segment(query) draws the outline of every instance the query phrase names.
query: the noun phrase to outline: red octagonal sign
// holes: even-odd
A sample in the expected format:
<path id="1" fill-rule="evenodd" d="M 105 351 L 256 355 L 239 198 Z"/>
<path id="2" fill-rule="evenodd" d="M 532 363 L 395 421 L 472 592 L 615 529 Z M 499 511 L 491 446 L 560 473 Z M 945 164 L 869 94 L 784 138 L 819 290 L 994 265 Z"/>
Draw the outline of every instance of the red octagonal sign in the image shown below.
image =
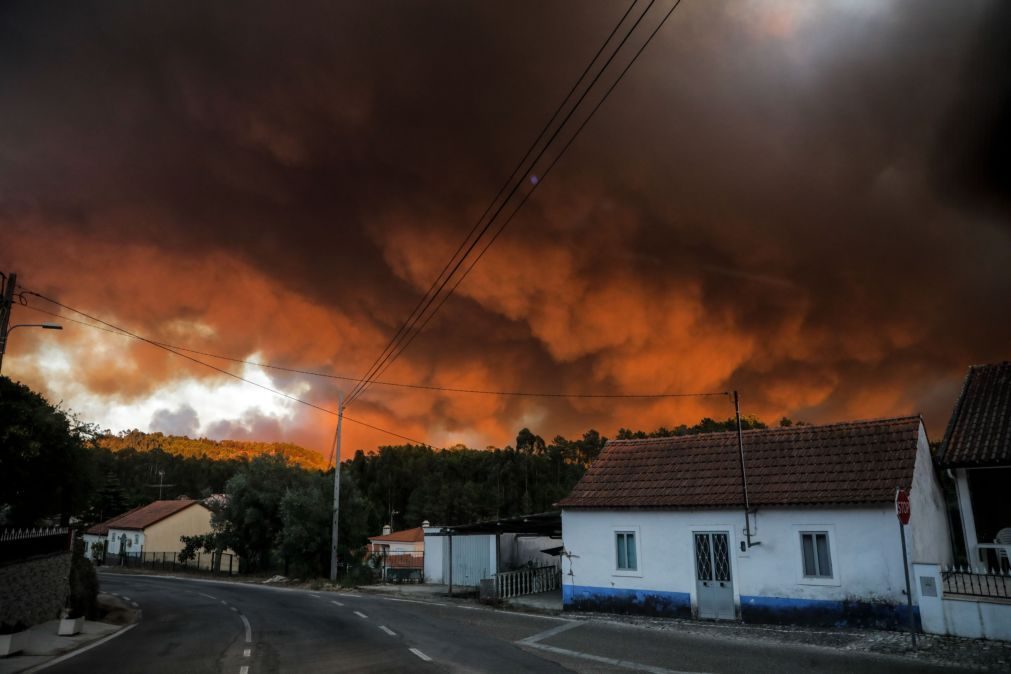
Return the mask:
<path id="1" fill-rule="evenodd" d="M 907 490 L 898 489 L 895 501 L 896 513 L 901 524 L 905 525 L 909 522 L 911 511 L 909 497 Z"/>

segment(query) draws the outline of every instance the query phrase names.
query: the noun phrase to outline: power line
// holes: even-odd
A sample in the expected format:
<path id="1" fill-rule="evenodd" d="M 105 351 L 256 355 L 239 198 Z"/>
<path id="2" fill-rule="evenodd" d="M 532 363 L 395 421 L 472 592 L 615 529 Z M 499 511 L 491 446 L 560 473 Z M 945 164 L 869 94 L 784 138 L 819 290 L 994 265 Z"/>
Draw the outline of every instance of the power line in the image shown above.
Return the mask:
<path id="1" fill-rule="evenodd" d="M 42 299 L 62 308 L 73 312 L 106 326 L 112 330 L 154 346 L 238 380 L 285 398 L 337 417 L 338 412 L 251 380 L 224 369 L 200 360 L 162 344 L 149 339 L 55 300 L 35 292 L 25 290 L 24 293 Z M 344 415 L 344 419 L 352 422 L 422 446 L 433 447 L 430 444 Z"/>
<path id="2" fill-rule="evenodd" d="M 518 205 L 500 227 L 474 260 L 424 320 L 396 350 L 385 357 L 378 370 L 372 377 L 379 377 L 413 341 L 441 308 L 463 280 L 480 260 L 517 213 L 529 199 L 533 192 L 567 150 L 627 72 L 680 4 L 680 0 L 677 0 L 671 7 L 618 76 L 541 175 L 539 180 L 532 181 L 533 187 L 524 196 Z M 582 95 L 533 162 L 531 169 L 546 151 L 578 107 L 653 5 L 652 0 L 636 21 Z M 517 183 L 510 194 L 489 221 L 479 236 L 471 245 L 464 257 L 457 264 L 453 271 L 454 274 L 486 232 L 516 191 L 521 183 Z M 354 396 L 358 398 L 370 382 L 366 382 L 363 386 L 357 388 Z M 440 287 L 440 293 L 451 278 L 447 278 Z M 436 298 L 433 296 L 426 307 Z"/>
<path id="3" fill-rule="evenodd" d="M 380 355 L 367 374 L 363 383 L 358 385 L 350 394 L 348 403 L 353 402 L 368 388 L 371 379 L 376 378 L 392 364 L 413 340 L 417 330 L 408 338 L 406 337 L 442 291 L 523 183 L 522 179 L 516 181 L 511 190 L 447 276 L 439 283 L 445 271 L 437 278 L 438 288 L 433 295 L 430 287 L 423 309 L 415 317 L 416 309 Z M 597 73 L 522 175 L 526 175 L 538 162 L 564 127 L 656 1 L 651 0 Z M 523 165 L 526 159 L 537 146 L 546 131 L 571 97 L 625 20 L 638 0 L 633 1 L 559 106 L 555 113 L 524 155 L 518 167 Z M 515 169 L 489 207 L 495 204 L 505 187 L 512 181 L 516 173 Z M 461 244 L 461 248 L 470 239 L 480 220 Z M 459 248 L 447 264 L 451 264 L 459 252 Z M 395 344 L 399 339 L 402 345 L 398 348 Z M 426 326 L 430 318 L 425 320 Z"/>
<path id="4" fill-rule="evenodd" d="M 547 176 L 609 96 L 614 89 L 680 4 L 681 0 L 677 0 L 671 7 L 618 76 L 611 84 L 552 161 L 517 206 L 499 228 L 473 261 L 458 278 L 448 292 L 444 294 L 436 307 L 425 319 L 421 325 L 400 348 L 389 364 L 411 345 L 414 339 L 426 326 L 477 264 L 532 195 L 543 180 Z M 635 28 L 653 4 L 652 1 L 631 30 Z M 380 377 L 390 365 L 388 364 L 375 375 Z M 598 79 L 610 62 L 610 59 L 597 75 Z M 584 97 L 596 81 L 596 77 L 584 93 Z M 612 60 L 625 41 L 611 55 Z M 569 115 L 579 106 L 578 101 Z M 630 30 L 625 39 L 632 35 Z M 561 126 L 555 132 L 561 131 Z"/>
<path id="5" fill-rule="evenodd" d="M 593 394 L 522 391 L 503 391 L 459 388 L 403 383 L 374 380 L 373 384 L 385 386 L 453 393 L 487 395 L 511 397 L 569 398 L 580 399 L 657 399 L 730 395 L 726 391 L 708 392 L 625 394 Z M 119 329 L 112 329 L 83 321 L 55 312 L 31 305 L 23 305 L 25 308 L 116 335 L 137 339 L 161 347 L 229 361 L 236 363 L 293 373 L 345 381 L 359 382 L 364 380 L 356 378 L 253 361 L 197 350 L 177 345 L 157 341 Z M 69 307 L 65 307 L 72 311 L 78 311 Z"/>

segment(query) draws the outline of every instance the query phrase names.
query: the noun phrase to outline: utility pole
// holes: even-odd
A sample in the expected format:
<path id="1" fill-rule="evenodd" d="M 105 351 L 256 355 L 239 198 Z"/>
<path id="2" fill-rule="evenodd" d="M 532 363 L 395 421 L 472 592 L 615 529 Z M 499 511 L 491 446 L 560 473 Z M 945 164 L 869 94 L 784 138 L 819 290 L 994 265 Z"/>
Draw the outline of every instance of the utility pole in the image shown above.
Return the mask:
<path id="1" fill-rule="evenodd" d="M 164 484 L 163 480 L 164 478 L 164 472 L 163 468 L 158 470 L 159 478 L 159 484 L 156 485 L 152 484 L 145 485 L 151 487 L 158 487 L 159 493 L 158 500 L 162 500 L 163 492 L 163 487 L 173 487 L 177 485 L 173 484 Z"/>
<path id="2" fill-rule="evenodd" d="M 17 277 L 16 273 L 11 273 L 4 278 L 2 300 L 0 300 L 0 368 L 2 368 L 2 362 L 6 347 L 9 320 L 12 312 L 13 298 Z"/>
<path id="3" fill-rule="evenodd" d="M 332 539 L 330 580 L 335 583 L 337 579 L 338 557 L 337 553 L 338 539 L 339 506 L 340 484 L 341 446 L 341 436 L 344 405 L 343 394 L 338 394 L 339 398 L 338 419 L 334 448 L 335 464 L 333 495 Z"/>
<path id="4" fill-rule="evenodd" d="M 735 409 L 738 441 L 739 456 L 742 478 L 743 492 L 745 507 L 745 525 L 746 547 L 742 551 L 760 544 L 759 542 L 752 542 L 751 538 L 750 521 L 750 507 L 743 441 L 743 435 L 742 420 L 740 410 L 738 390 L 732 392 Z"/>

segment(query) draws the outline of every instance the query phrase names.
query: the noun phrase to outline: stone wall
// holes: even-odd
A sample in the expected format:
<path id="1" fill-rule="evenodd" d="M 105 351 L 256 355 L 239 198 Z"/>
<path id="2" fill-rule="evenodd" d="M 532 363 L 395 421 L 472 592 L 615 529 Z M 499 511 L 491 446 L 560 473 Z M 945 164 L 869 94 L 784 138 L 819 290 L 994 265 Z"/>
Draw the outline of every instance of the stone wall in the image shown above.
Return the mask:
<path id="1" fill-rule="evenodd" d="M 20 623 L 29 626 L 58 618 L 69 593 L 69 577 L 72 553 L 67 552 L 16 562 L 0 567 L 0 623 L 12 626 Z"/>

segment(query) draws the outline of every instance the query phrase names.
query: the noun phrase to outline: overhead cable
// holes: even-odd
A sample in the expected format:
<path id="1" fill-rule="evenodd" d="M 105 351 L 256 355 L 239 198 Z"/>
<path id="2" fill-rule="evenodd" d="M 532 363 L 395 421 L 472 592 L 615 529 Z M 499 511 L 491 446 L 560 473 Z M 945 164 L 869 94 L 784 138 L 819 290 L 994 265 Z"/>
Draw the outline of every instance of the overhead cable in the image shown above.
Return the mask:
<path id="1" fill-rule="evenodd" d="M 593 394 L 579 393 L 487 390 L 479 389 L 471 389 L 373 380 L 375 385 L 450 393 L 487 395 L 492 396 L 591 399 L 654 399 L 717 396 L 730 395 L 728 391 L 698 392 L 650 393 L 617 394 L 599 393 Z M 295 368 L 256 361 L 252 361 L 194 349 L 178 345 L 158 341 L 119 329 L 113 329 L 90 323 L 32 305 L 24 305 L 25 308 L 95 329 L 125 337 L 137 339 L 157 346 L 247 365 L 291 373 L 351 382 L 360 382 L 362 379 L 329 373 Z"/>

